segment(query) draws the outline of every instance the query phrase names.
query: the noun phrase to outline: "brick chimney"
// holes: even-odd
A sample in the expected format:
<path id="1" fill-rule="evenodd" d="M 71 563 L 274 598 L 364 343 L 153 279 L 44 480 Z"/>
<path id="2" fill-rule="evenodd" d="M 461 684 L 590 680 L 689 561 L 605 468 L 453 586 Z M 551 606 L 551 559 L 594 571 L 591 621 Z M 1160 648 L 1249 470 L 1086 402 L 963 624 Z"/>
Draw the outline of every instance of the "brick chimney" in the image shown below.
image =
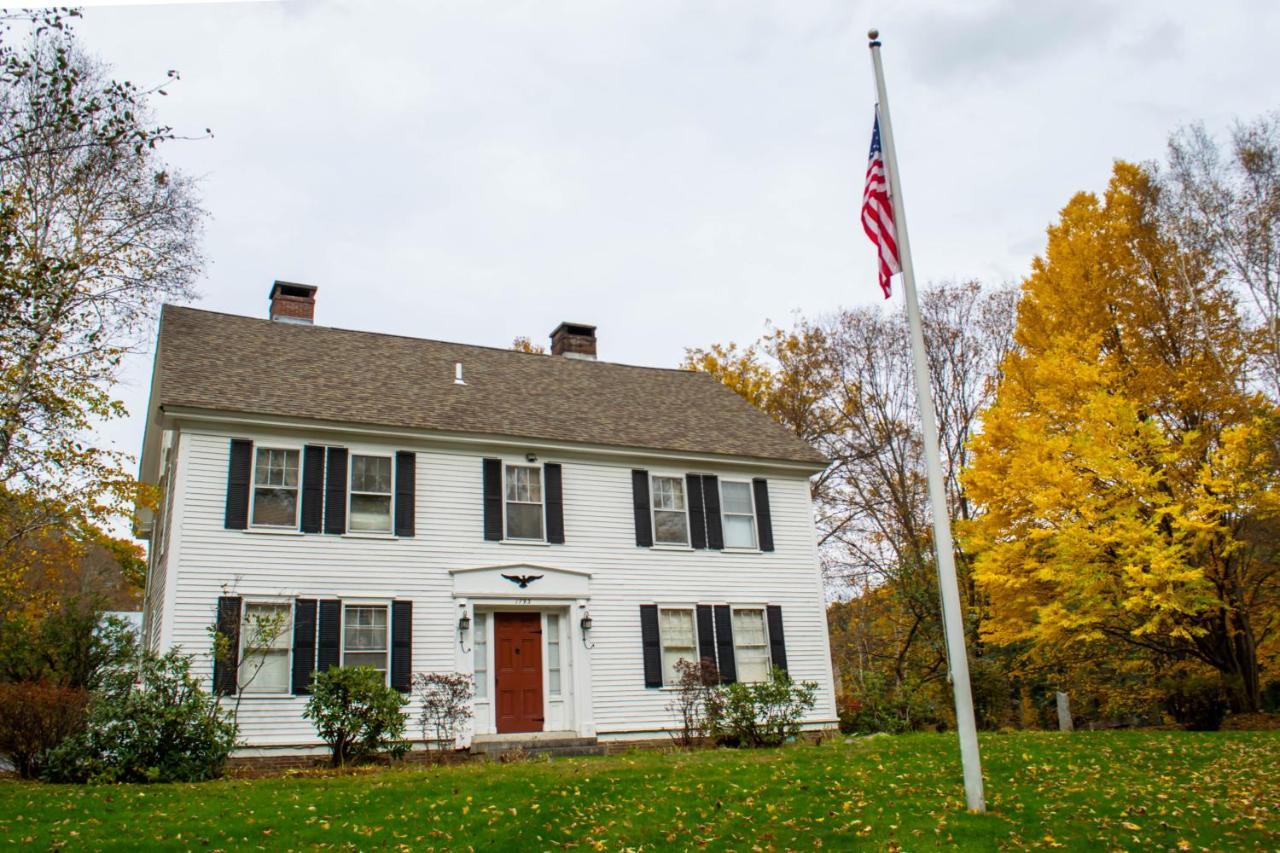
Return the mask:
<path id="1" fill-rule="evenodd" d="M 317 290 L 315 286 L 276 280 L 270 292 L 270 319 L 274 321 L 303 324 L 313 324 L 315 304 L 315 294 Z"/>
<path id="2" fill-rule="evenodd" d="M 597 355 L 596 326 L 563 322 L 551 333 L 551 353 L 577 359 L 595 360 Z"/>

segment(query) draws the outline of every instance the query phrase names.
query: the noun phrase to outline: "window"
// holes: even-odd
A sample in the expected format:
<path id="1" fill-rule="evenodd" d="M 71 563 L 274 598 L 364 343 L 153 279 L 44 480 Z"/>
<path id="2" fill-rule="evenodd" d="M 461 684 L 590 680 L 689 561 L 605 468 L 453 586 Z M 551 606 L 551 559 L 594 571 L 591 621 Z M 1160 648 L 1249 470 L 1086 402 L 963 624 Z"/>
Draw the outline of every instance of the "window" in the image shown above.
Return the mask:
<path id="1" fill-rule="evenodd" d="M 536 467 L 507 465 L 505 469 L 506 475 L 506 539 L 544 540 L 543 519 L 542 470 Z"/>
<path id="2" fill-rule="evenodd" d="M 487 646 L 487 630 L 488 614 L 476 612 L 475 617 L 474 650 L 474 671 L 476 698 L 487 698 L 488 677 L 487 672 L 488 655 Z"/>
<path id="3" fill-rule="evenodd" d="M 271 527 L 296 527 L 298 523 L 299 450 L 281 449 L 258 447 L 255 456 L 251 519 L 254 526 Z"/>
<path id="4" fill-rule="evenodd" d="M 249 694 L 273 694 L 288 693 L 291 686 L 290 650 L 291 646 L 291 605 L 279 603 L 246 603 L 240 634 L 242 645 L 241 658 L 237 673 L 240 691 Z"/>
<path id="5" fill-rule="evenodd" d="M 689 541 L 684 488 L 684 479 L 677 477 L 653 476 L 651 489 L 653 510 L 654 538 L 655 543 L 687 545 Z"/>
<path id="6" fill-rule="evenodd" d="M 561 693 L 560 638 L 560 619 L 558 614 L 546 614 L 547 628 L 548 691 L 550 695 L 558 697 Z"/>
<path id="7" fill-rule="evenodd" d="M 734 646 L 738 680 L 742 682 L 755 682 L 766 681 L 770 678 L 771 666 L 763 609 L 735 609 L 732 614 Z"/>
<path id="8" fill-rule="evenodd" d="M 757 548 L 752 487 L 751 483 L 743 482 L 721 481 L 721 498 L 724 544 L 730 548 Z"/>
<path id="9" fill-rule="evenodd" d="M 392 461 L 390 457 L 358 455 L 353 454 L 351 458 L 349 530 L 360 532 L 391 532 L 392 481 Z"/>
<path id="10" fill-rule="evenodd" d="M 659 632 L 662 646 L 663 684 L 669 686 L 677 684 L 680 679 L 675 664 L 680 660 L 697 662 L 696 643 L 694 625 L 694 611 L 690 609 L 664 609 L 660 610 Z"/>
<path id="11" fill-rule="evenodd" d="M 388 608 L 384 605 L 347 605 L 344 610 L 343 667 L 370 666 L 385 674 L 388 669 Z"/>

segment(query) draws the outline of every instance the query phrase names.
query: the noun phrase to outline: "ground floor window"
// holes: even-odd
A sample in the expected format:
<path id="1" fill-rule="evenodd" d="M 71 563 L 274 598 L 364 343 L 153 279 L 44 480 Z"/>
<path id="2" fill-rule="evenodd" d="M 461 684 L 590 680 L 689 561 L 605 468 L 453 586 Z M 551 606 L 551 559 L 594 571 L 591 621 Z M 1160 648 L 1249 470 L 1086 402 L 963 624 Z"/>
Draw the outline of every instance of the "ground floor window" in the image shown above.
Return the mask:
<path id="1" fill-rule="evenodd" d="M 242 648 L 237 674 L 239 690 L 247 694 L 273 694 L 288 693 L 290 689 L 290 659 L 292 606 L 284 603 L 268 603 L 246 602 L 240 632 Z"/>
<path id="2" fill-rule="evenodd" d="M 344 609 L 343 667 L 370 666 L 385 674 L 388 669 L 388 608 L 384 605 L 346 605 Z"/>
<path id="3" fill-rule="evenodd" d="M 679 682 L 679 675 L 676 668 L 677 662 L 683 659 L 694 663 L 697 659 L 693 609 L 680 608 L 662 608 L 659 630 L 662 648 L 663 682 L 665 686 L 673 686 Z"/>
<path id="4" fill-rule="evenodd" d="M 551 696 L 559 696 L 561 692 L 560 636 L 560 615 L 552 613 L 546 615 L 547 631 L 547 656 L 548 678 L 548 691 Z"/>
<path id="5" fill-rule="evenodd" d="M 478 612 L 475 616 L 474 661 L 475 694 L 478 699 L 487 698 L 488 674 L 488 614 Z"/>
<path id="6" fill-rule="evenodd" d="M 769 680 L 770 675 L 770 660 L 764 614 L 764 610 L 759 608 L 735 608 L 733 612 L 733 636 L 738 680 L 744 682 L 756 682 Z"/>

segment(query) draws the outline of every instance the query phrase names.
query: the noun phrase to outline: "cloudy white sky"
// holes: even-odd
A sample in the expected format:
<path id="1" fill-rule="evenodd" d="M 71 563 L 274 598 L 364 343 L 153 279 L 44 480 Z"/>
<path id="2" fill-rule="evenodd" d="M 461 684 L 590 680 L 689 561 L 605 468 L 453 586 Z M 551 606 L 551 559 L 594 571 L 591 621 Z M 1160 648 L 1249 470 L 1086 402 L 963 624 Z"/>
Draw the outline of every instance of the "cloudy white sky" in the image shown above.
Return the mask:
<path id="1" fill-rule="evenodd" d="M 187 134 L 213 128 L 213 139 L 170 145 L 170 164 L 198 178 L 211 217 L 203 243 L 210 263 L 200 288 L 202 307 L 263 317 L 273 278 L 318 285 L 318 323 L 501 346 L 524 334 L 540 342 L 561 319 L 598 324 L 603 359 L 673 366 L 687 346 L 757 337 L 766 321 L 878 301 L 872 250 L 857 220 L 874 97 L 865 30 L 880 27 L 916 266 L 920 279 L 975 278 L 991 283 L 1019 280 L 1043 243 L 1044 229 L 1074 191 L 1104 187 L 1113 158 L 1158 159 L 1170 130 L 1198 119 L 1220 134 L 1233 120 L 1280 107 L 1280 4 L 1272 2 L 806 2 L 664 2 L 290 2 L 92 7 L 78 27 L 85 45 L 132 81 L 157 81 L 172 67 L 183 77 L 157 105 L 160 119 Z M 150 357 L 132 362 L 123 393 L 134 415 L 107 429 L 107 438 L 136 453 L 141 435 Z"/>

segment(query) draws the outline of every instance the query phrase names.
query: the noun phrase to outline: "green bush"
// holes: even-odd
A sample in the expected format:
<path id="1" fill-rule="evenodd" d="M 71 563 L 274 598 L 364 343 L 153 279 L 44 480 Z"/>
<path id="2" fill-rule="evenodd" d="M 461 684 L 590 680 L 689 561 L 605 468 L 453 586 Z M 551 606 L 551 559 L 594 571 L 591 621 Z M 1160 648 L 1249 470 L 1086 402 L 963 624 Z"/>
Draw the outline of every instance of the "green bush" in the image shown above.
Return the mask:
<path id="1" fill-rule="evenodd" d="M 1220 729 L 1229 709 L 1228 693 L 1219 675 L 1196 672 L 1179 672 L 1159 682 L 1164 694 L 1165 710 L 1184 728 L 1194 731 L 1216 731 Z"/>
<path id="2" fill-rule="evenodd" d="M 73 688 L 94 689 L 109 670 L 127 664 L 138 652 L 133 629 L 125 622 L 115 617 L 104 617 L 100 602 L 90 597 L 67 599 L 59 607 L 38 620 L 19 614 L 0 615 L 0 682 L 43 682 Z"/>
<path id="3" fill-rule="evenodd" d="M 708 699 L 707 717 L 718 740 L 728 745 L 747 746 L 778 746 L 799 734 L 801 717 L 815 706 L 817 686 L 814 682 L 795 683 L 784 669 L 774 668 L 771 680 L 755 683 L 734 683 L 716 690 Z"/>
<path id="4" fill-rule="evenodd" d="M 163 656 L 145 655 L 130 665 L 108 671 L 90 699 L 85 729 L 50 752 L 44 778 L 64 782 L 156 782 L 199 781 L 219 777 L 236 742 L 237 726 L 190 672 L 191 658 L 172 651 Z"/>
<path id="5" fill-rule="evenodd" d="M 309 699 L 304 710 L 304 717 L 311 720 L 319 735 L 331 748 L 333 766 L 340 766 L 385 752 L 393 756 L 403 755 L 410 745 L 403 738 L 407 717 L 403 710 L 408 700 L 386 684 L 384 674 L 370 667 L 332 668 L 314 675 Z"/>
<path id="6" fill-rule="evenodd" d="M 926 729 L 942 729 L 947 723 L 936 702 L 936 689 L 927 689 L 915 682 L 893 685 L 878 672 L 870 670 L 861 673 L 854 688 L 836 697 L 840 731 L 847 734 L 867 734 L 881 732 L 895 734 Z"/>
<path id="7" fill-rule="evenodd" d="M 0 683 L 0 755 L 7 759 L 21 778 L 37 778 L 43 770 L 47 753 L 69 737 L 83 730 L 88 693 L 83 689 L 64 687 L 44 682 Z"/>

